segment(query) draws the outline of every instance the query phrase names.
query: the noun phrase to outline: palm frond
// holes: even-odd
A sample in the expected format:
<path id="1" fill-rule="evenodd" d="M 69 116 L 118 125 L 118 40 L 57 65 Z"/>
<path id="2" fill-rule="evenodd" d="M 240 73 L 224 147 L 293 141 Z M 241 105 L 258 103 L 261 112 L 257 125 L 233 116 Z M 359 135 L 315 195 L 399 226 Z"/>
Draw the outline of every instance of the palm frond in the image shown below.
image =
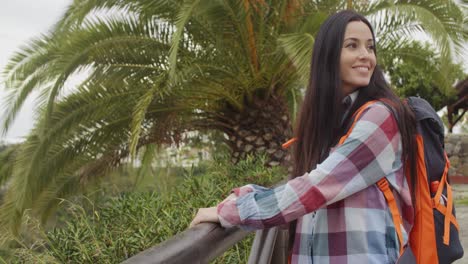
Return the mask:
<path id="1" fill-rule="evenodd" d="M 14 162 L 15 158 L 16 158 L 18 145 L 9 145 L 7 148 L 0 153 L 0 186 L 2 186 L 11 178 L 13 169 Z"/>
<path id="2" fill-rule="evenodd" d="M 283 35 L 278 39 L 279 45 L 285 52 L 288 56 L 295 67 L 299 75 L 305 84 L 309 76 L 310 70 L 310 64 L 311 60 L 314 41 L 314 37 L 306 32 L 301 34 L 293 34 Z"/>
<path id="3" fill-rule="evenodd" d="M 169 75 L 171 79 L 175 74 L 176 67 L 178 56 L 177 56 L 182 38 L 183 37 L 184 29 L 196 7 L 200 4 L 200 0 L 195 0 L 193 1 L 185 1 L 180 10 L 175 22 L 176 31 L 173 35 L 170 52 L 169 53 L 169 60 L 170 70 Z"/>
<path id="4" fill-rule="evenodd" d="M 134 158 L 136 158 L 137 145 L 143 128 L 143 122 L 148 111 L 148 109 L 155 96 L 162 99 L 164 95 L 164 90 L 160 87 L 166 87 L 166 82 L 167 76 L 163 74 L 157 81 L 152 88 L 147 90 L 146 93 L 139 98 L 134 110 L 132 120 L 131 130 L 132 132 L 130 142 L 130 155 Z"/>
<path id="5" fill-rule="evenodd" d="M 396 1 L 394 4 L 386 1 L 378 1 L 367 14 L 369 18 L 375 26 L 376 31 L 378 35 L 382 34 L 382 36 L 392 35 L 384 32 L 392 31 L 397 27 L 409 24 L 414 25 L 398 32 L 400 38 L 404 38 L 413 39 L 416 34 L 427 34 L 434 40 L 436 45 L 440 50 L 441 56 L 446 59 L 450 57 L 452 50 L 458 51 L 461 47 L 462 42 L 468 38 L 466 28 L 463 28 L 463 15 L 460 10 L 453 1 Z M 453 43 L 454 49 L 452 47 Z"/>
<path id="6" fill-rule="evenodd" d="M 137 176 L 135 182 L 135 186 L 138 185 L 139 181 L 144 177 L 147 175 L 151 174 L 153 170 L 153 162 L 155 159 L 157 151 L 157 145 L 153 144 L 148 144 L 143 148 L 140 168 L 138 169 Z"/>

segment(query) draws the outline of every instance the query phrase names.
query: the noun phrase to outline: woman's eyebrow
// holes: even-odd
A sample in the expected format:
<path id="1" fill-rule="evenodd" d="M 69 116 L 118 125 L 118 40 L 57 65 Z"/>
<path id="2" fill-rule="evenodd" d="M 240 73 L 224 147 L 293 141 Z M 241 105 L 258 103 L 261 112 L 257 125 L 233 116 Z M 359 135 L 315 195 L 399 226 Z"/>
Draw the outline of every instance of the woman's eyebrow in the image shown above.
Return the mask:
<path id="1" fill-rule="evenodd" d="M 358 41 L 360 40 L 358 38 L 350 37 L 351 38 L 347 38 L 343 41 L 351 40 Z M 368 39 L 367 42 L 373 42 L 373 39 Z"/>

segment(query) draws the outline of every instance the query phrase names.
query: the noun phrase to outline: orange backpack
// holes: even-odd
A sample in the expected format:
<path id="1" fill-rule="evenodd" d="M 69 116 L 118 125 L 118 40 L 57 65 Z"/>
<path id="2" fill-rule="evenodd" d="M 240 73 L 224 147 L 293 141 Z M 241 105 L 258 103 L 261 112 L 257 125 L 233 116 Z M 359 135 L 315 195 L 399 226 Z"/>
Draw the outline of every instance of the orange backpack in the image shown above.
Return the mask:
<path id="1" fill-rule="evenodd" d="M 448 180 L 448 171 L 450 164 L 444 149 L 444 130 L 442 122 L 435 111 L 428 102 L 421 98 L 415 97 L 410 97 L 405 101 L 414 113 L 417 122 L 416 126 L 417 130 L 416 141 L 417 145 L 416 164 L 415 163 L 417 173 L 416 177 L 415 190 L 410 190 L 414 193 L 415 201 L 414 207 L 415 211 L 414 224 L 409 236 L 409 245 L 418 263 L 423 264 L 440 264 L 451 263 L 462 257 L 464 252 L 459 239 L 459 226 L 455 216 L 455 212 L 452 189 Z M 384 195 L 392 215 L 394 224 L 400 244 L 400 254 L 404 252 L 403 236 L 401 230 L 402 224 L 401 215 L 399 211 L 392 191 L 387 179 L 383 178 L 377 184 Z M 356 122 L 367 107 L 377 101 L 370 101 L 359 108 L 353 115 L 354 120 L 346 134 L 340 140 L 338 144 L 342 144 L 350 134 Z M 282 145 L 286 148 L 296 141 L 296 137 Z M 386 104 L 385 100 L 381 101 Z"/>

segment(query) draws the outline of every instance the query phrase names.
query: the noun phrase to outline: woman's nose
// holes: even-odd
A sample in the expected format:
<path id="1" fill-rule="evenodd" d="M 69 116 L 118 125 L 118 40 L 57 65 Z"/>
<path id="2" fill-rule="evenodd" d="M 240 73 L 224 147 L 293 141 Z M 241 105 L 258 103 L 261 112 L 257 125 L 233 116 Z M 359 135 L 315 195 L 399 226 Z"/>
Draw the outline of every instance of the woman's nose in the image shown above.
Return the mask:
<path id="1" fill-rule="evenodd" d="M 359 50 L 358 58 L 362 59 L 367 58 L 370 56 L 371 52 L 370 50 L 369 50 L 365 47 L 360 49 Z"/>

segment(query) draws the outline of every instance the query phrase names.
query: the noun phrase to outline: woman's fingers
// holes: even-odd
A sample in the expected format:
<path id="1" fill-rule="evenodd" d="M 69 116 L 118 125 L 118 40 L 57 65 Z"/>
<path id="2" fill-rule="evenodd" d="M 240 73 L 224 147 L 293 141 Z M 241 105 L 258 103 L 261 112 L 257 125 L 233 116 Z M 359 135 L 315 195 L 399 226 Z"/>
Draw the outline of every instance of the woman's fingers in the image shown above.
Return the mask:
<path id="1" fill-rule="evenodd" d="M 196 215 L 190 224 L 189 227 L 190 228 L 200 223 L 205 222 L 212 222 L 219 223 L 219 220 L 217 212 L 217 207 L 211 207 L 207 208 L 201 208 L 198 210 Z M 222 203 L 228 201 L 237 199 L 237 197 L 235 193 L 231 193 L 226 199 L 222 201 Z"/>
<path id="2" fill-rule="evenodd" d="M 190 224 L 189 228 L 190 226 L 190 228 L 200 223 L 203 218 L 201 215 L 202 213 L 199 212 L 204 208 L 202 208 L 198 210 L 196 215 Z"/>
<path id="3" fill-rule="evenodd" d="M 202 222 L 203 220 L 203 214 L 202 210 L 205 208 L 200 208 L 202 209 L 199 209 L 196 215 L 190 224 L 190 228 Z"/>
<path id="4" fill-rule="evenodd" d="M 200 208 L 197 213 L 195 217 L 190 224 L 190 228 L 200 223 L 205 222 L 219 222 L 218 216 L 217 213 L 217 207 L 212 207 L 208 208 Z"/>

